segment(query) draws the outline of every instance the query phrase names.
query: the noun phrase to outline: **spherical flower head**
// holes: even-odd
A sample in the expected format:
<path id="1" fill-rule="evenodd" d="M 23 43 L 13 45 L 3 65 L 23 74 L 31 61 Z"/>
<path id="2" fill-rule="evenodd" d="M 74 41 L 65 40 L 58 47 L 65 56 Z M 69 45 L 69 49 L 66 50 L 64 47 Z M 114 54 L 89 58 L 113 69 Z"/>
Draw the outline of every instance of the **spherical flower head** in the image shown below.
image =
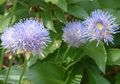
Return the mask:
<path id="1" fill-rule="evenodd" d="M 97 40 L 98 44 L 97 42 L 98 45 L 101 40 L 102 40 L 106 43 L 107 43 L 108 46 L 108 42 L 114 43 L 113 42 L 113 37 L 114 39 L 113 34 L 116 34 L 118 29 L 118 26 L 115 20 L 115 17 L 114 17 L 108 12 L 103 11 L 98 9 L 99 10 L 96 10 L 92 12 L 90 17 L 89 17 L 83 22 L 86 28 L 87 28 L 89 33 L 89 37 L 90 41 L 95 40 Z"/>
<path id="2" fill-rule="evenodd" d="M 7 49 L 9 51 L 11 51 L 15 53 L 19 51 L 24 51 L 22 52 L 28 51 L 35 54 L 40 54 L 43 50 L 47 44 L 49 41 L 50 43 L 50 39 L 48 30 L 44 28 L 44 27 L 43 23 L 38 21 L 33 18 L 29 18 L 29 19 L 20 20 L 19 22 L 12 26 L 6 29 L 1 36 L 2 43 L 3 47 Z"/>
<path id="3" fill-rule="evenodd" d="M 85 29 L 84 25 L 83 25 L 78 21 L 74 21 L 76 22 L 70 22 L 67 24 L 66 25 L 64 29 L 63 30 L 63 37 L 62 35 L 64 42 L 65 42 L 69 44 L 69 45 L 74 47 L 78 47 L 83 44 L 86 43 L 87 38 L 86 40 L 87 35 L 86 28 Z"/>

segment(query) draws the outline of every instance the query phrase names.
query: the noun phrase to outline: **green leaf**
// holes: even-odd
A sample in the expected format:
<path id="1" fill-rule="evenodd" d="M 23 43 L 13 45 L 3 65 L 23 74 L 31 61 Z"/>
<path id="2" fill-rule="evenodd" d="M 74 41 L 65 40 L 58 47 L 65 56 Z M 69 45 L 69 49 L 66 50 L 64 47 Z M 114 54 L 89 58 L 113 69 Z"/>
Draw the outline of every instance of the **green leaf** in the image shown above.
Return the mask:
<path id="1" fill-rule="evenodd" d="M 84 56 L 83 51 L 81 48 L 74 48 L 70 47 L 70 49 L 66 52 L 67 48 L 67 45 L 65 45 L 62 43 L 60 47 L 61 48 L 59 48 L 52 53 L 51 52 L 45 60 L 44 58 L 45 61 L 50 62 L 56 64 L 62 65 L 63 63 L 63 67 L 66 69 L 68 69 L 75 65 L 78 61 L 80 61 L 83 56 Z M 66 53 L 66 56 L 65 54 Z"/>
<path id="2" fill-rule="evenodd" d="M 73 4 L 83 1 L 91 1 L 89 0 L 67 0 L 68 4 Z"/>
<path id="3" fill-rule="evenodd" d="M 30 17 L 32 15 L 27 13 L 30 11 L 27 9 L 18 9 L 20 10 L 15 10 L 17 11 L 13 12 L 13 15 L 8 13 L 7 13 L 4 15 L 0 17 L 0 24 L 1 22 L 0 27 L 0 32 L 4 32 L 2 31 L 7 28 L 10 24 L 11 26 L 15 21 L 19 21 L 21 18 Z M 11 25 L 10 23 L 10 22 L 12 15 L 13 17 L 13 18 Z"/>
<path id="4" fill-rule="evenodd" d="M 39 57 L 42 59 L 46 58 L 48 54 L 52 53 L 57 49 L 60 47 L 62 41 L 60 40 L 55 40 L 55 39 L 51 42 L 50 46 L 49 44 L 48 46 L 45 50 Z"/>
<path id="5" fill-rule="evenodd" d="M 38 56 L 34 55 L 32 55 L 28 61 L 27 63 L 28 67 L 32 66 L 33 65 L 37 62 L 38 58 Z"/>
<path id="6" fill-rule="evenodd" d="M 88 71 L 88 75 L 90 84 L 110 84 L 110 82 L 108 81 L 103 77 L 92 67 L 88 67 L 87 69 Z"/>
<path id="7" fill-rule="evenodd" d="M 120 65 L 120 49 L 109 49 L 108 52 L 107 64 L 110 65 Z"/>
<path id="8" fill-rule="evenodd" d="M 117 73 L 115 84 L 120 84 L 120 72 L 118 75 Z"/>
<path id="9" fill-rule="evenodd" d="M 68 51 L 65 58 L 63 58 L 65 63 L 67 64 L 65 65 L 68 65 L 72 63 L 80 61 L 83 56 L 84 56 L 82 48 L 75 48 L 71 47 Z M 66 50 L 64 50 L 63 57 L 64 55 Z M 66 66 L 66 68 L 67 68 L 67 67 Z"/>
<path id="10" fill-rule="evenodd" d="M 9 24 L 12 16 L 10 14 L 6 14 L 0 18 L 0 33 L 4 31 L 3 30 L 7 27 L 8 27 Z M 14 24 L 15 18 L 15 16 L 13 16 L 12 24 L 13 22 Z"/>
<path id="11" fill-rule="evenodd" d="M 66 23 L 65 19 L 65 15 L 63 11 L 61 9 L 57 8 L 55 10 L 55 15 L 60 22 Z"/>
<path id="12" fill-rule="evenodd" d="M 67 4 L 66 0 L 45 0 L 46 2 L 50 2 L 56 5 L 60 8 L 66 12 L 67 12 Z"/>
<path id="13" fill-rule="evenodd" d="M 6 0 L 0 0 L 0 5 L 4 3 Z"/>
<path id="14" fill-rule="evenodd" d="M 105 11 L 109 11 L 113 16 L 114 14 L 115 19 L 116 17 L 116 21 L 119 25 L 120 23 L 120 10 L 111 9 L 109 8 L 110 9 L 106 8 Z"/>
<path id="15" fill-rule="evenodd" d="M 4 82 L 0 80 L 0 84 L 4 84 Z"/>
<path id="16" fill-rule="evenodd" d="M 53 64 L 48 62 L 42 61 L 44 62 L 38 61 L 33 65 L 28 68 L 27 66 L 24 76 L 23 77 L 22 83 L 23 82 L 22 84 L 27 84 L 24 82 L 28 82 L 28 84 L 40 84 L 38 83 L 43 84 L 63 84 L 66 78 L 67 74 L 67 73 L 64 69 L 60 67 L 55 64 Z M 11 84 L 17 84 L 18 82 L 23 69 L 18 66 L 12 66 L 8 77 L 8 82 Z M 5 71 L 3 74 L 3 70 L 1 73 L 0 71 L 0 80 L 4 80 Z"/>
<path id="17" fill-rule="evenodd" d="M 20 75 L 22 71 L 22 69 L 20 67 L 16 66 L 12 66 L 9 73 L 8 77 L 7 84 L 17 84 L 19 80 Z M 6 73 L 6 71 L 9 69 L 4 69 L 0 71 L 0 80 L 3 80 L 4 81 Z M 1 84 L 1 83 L 0 82 L 0 84 Z"/>
<path id="18" fill-rule="evenodd" d="M 97 9 L 101 9 L 101 7 L 98 1 L 99 0 L 84 0 L 78 3 L 75 3 L 81 6 L 83 9 L 84 7 L 84 11 L 85 10 L 89 13 L 90 13 L 95 10 Z"/>
<path id="19" fill-rule="evenodd" d="M 66 74 L 65 70 L 60 67 L 57 66 L 57 65 L 50 63 L 44 62 L 40 62 L 40 61 L 35 64 L 36 65 L 31 66 L 29 70 L 27 71 L 25 79 L 32 81 L 33 84 L 64 84 L 64 82 L 66 78 L 67 74 Z"/>
<path id="20" fill-rule="evenodd" d="M 80 66 L 82 66 L 81 63 L 79 63 L 75 65 L 72 69 L 68 75 L 68 77 L 65 83 L 66 84 L 80 84 L 81 80 L 82 80 L 83 72 L 83 67 Z"/>
<path id="21" fill-rule="evenodd" d="M 77 3 L 81 1 L 84 1 L 82 0 L 67 0 L 68 4 L 72 4 Z"/>
<path id="22" fill-rule="evenodd" d="M 19 80 L 20 76 L 22 72 L 22 68 L 21 68 L 17 66 L 13 66 L 13 68 L 12 66 L 8 77 L 8 81 L 15 83 L 17 83 Z"/>
<path id="23" fill-rule="evenodd" d="M 89 16 L 88 15 L 88 14 L 84 9 L 77 5 L 70 5 L 68 9 L 68 13 L 75 16 L 76 17 L 83 19 L 84 19 Z"/>
<path id="24" fill-rule="evenodd" d="M 5 70 L 0 70 L 0 81 L 3 81 L 4 80 Z M 0 84 L 1 84 L 1 83 L 0 82 Z"/>
<path id="25" fill-rule="evenodd" d="M 120 8 L 120 4 L 119 6 L 120 0 L 98 0 L 102 8 Z"/>
<path id="26" fill-rule="evenodd" d="M 89 42 L 86 46 L 84 50 L 86 54 L 87 55 L 91 57 L 96 63 L 99 68 L 102 72 L 105 72 L 106 63 L 107 59 L 107 54 L 103 43 L 102 42 L 97 46 L 96 47 L 97 43 L 95 42 Z"/>
<path id="27" fill-rule="evenodd" d="M 52 19 L 52 14 L 50 9 L 47 10 L 43 12 L 42 13 L 42 18 L 43 22 L 48 29 L 53 31 L 56 32 L 55 27 L 54 29 L 54 25 Z"/>

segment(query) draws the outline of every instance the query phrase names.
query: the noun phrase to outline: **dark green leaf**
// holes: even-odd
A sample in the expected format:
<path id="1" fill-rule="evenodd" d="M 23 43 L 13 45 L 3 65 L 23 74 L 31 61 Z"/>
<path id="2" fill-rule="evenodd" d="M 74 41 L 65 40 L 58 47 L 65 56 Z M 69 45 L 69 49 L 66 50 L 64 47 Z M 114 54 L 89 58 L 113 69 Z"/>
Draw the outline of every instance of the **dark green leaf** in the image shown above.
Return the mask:
<path id="1" fill-rule="evenodd" d="M 116 77 L 116 79 L 115 84 L 120 84 L 120 72 Z"/>
<path id="2" fill-rule="evenodd" d="M 55 64 L 62 64 L 63 62 L 64 66 L 62 67 L 66 67 L 64 68 L 68 69 L 79 61 L 80 61 L 83 56 L 84 56 L 83 51 L 81 48 L 74 48 L 70 47 L 67 52 L 67 46 L 63 44 L 61 44 L 61 47 L 52 53 L 48 55 L 48 57 L 44 60 L 50 62 L 51 62 Z"/>
<path id="3" fill-rule="evenodd" d="M 120 0 L 98 0 L 100 4 L 102 7 L 103 8 L 120 8 L 120 4 L 119 6 Z"/>
<path id="4" fill-rule="evenodd" d="M 94 69 L 93 67 L 89 67 L 88 70 L 88 75 L 90 84 L 110 84 L 110 82 L 108 81 L 103 77 L 95 70 Z"/>
<path id="5" fill-rule="evenodd" d="M 82 80 L 83 72 L 83 68 L 81 64 L 79 63 L 75 65 L 70 72 L 66 81 L 65 84 L 80 84 L 81 80 Z"/>
<path id="6" fill-rule="evenodd" d="M 72 4 L 77 3 L 81 1 L 84 1 L 82 0 L 67 0 L 68 4 Z"/>
<path id="7" fill-rule="evenodd" d="M 59 21 L 60 19 L 60 22 L 66 23 L 65 19 L 65 15 L 63 11 L 61 9 L 57 8 L 55 10 L 55 14 L 58 19 Z"/>
<path id="8" fill-rule="evenodd" d="M 52 14 L 50 9 L 47 10 L 42 13 L 42 18 L 43 22 L 48 29 L 53 31 L 56 32 L 55 27 L 54 29 L 54 25 L 52 19 Z"/>
<path id="9" fill-rule="evenodd" d="M 101 9 L 101 7 L 98 1 L 99 0 L 84 0 L 79 3 L 75 3 L 81 6 L 83 8 L 85 8 L 83 9 L 90 13 L 95 10 L 97 9 Z"/>
<path id="10" fill-rule="evenodd" d="M 109 49 L 108 52 L 107 64 L 110 65 L 120 65 L 120 49 Z"/>
<path id="11" fill-rule="evenodd" d="M 74 16 L 79 18 L 84 19 L 89 16 L 88 15 L 88 14 L 84 9 L 77 5 L 70 5 L 68 9 L 68 13 Z"/>
<path id="12" fill-rule="evenodd" d="M 72 4 L 81 2 L 82 1 L 91 1 L 89 0 L 67 0 L 68 4 Z"/>
<path id="13" fill-rule="evenodd" d="M 50 2 L 56 5 L 60 8 L 66 12 L 67 12 L 67 4 L 66 0 L 45 0 L 46 2 Z"/>

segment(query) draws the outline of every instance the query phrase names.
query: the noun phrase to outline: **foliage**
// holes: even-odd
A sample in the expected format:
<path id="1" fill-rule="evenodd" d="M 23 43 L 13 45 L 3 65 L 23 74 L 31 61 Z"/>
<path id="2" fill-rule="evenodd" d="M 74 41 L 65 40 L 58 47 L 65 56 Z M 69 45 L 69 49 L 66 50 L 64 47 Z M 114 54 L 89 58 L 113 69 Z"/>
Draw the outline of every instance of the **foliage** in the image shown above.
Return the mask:
<path id="1" fill-rule="evenodd" d="M 8 73 L 7 84 L 61 84 L 120 84 L 120 72 L 119 74 L 120 68 L 120 40 L 119 33 L 117 33 L 114 37 L 114 44 L 109 43 L 109 45 L 107 45 L 102 42 L 100 42 L 98 46 L 96 46 L 97 42 L 96 41 L 90 42 L 88 42 L 84 45 L 78 48 L 70 47 L 69 45 L 62 41 L 62 38 L 63 28 L 65 24 L 71 21 L 78 20 L 82 21 L 86 19 L 90 14 L 90 13 L 96 9 L 101 9 L 107 11 L 108 11 L 115 16 L 116 16 L 117 23 L 120 24 L 120 0 L 0 0 L 0 31 L 1 35 L 2 33 L 6 28 L 7 27 L 14 24 L 20 20 L 20 19 L 25 18 L 33 17 L 43 22 L 45 26 L 50 32 L 50 36 L 52 41 L 40 56 L 33 55 L 29 56 L 28 54 L 27 58 L 27 62 L 25 65 L 25 61 L 26 59 L 22 53 L 18 56 L 14 55 L 13 58 L 12 63 L 11 61 L 12 57 L 11 57 L 10 53 L 5 53 L 6 51 L 1 45 L 0 54 L 0 84 L 5 84 L 5 80 Z M 22 73 L 23 75 L 21 80 L 23 81 L 20 81 L 21 75 Z"/>

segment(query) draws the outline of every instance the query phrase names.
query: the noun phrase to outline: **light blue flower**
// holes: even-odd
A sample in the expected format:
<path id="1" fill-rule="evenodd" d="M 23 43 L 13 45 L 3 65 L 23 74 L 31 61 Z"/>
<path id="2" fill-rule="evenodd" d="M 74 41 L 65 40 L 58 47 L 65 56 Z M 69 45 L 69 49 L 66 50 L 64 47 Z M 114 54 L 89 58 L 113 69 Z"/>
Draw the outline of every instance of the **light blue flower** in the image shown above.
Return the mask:
<path id="1" fill-rule="evenodd" d="M 113 42 L 113 37 L 114 39 L 113 34 L 116 34 L 118 29 L 118 26 L 115 20 L 115 17 L 113 16 L 108 12 L 103 11 L 98 9 L 99 10 L 96 10 L 92 12 L 90 17 L 89 17 L 83 22 L 85 26 L 88 30 L 89 35 L 89 39 L 90 41 L 97 40 L 97 46 L 102 39 L 108 46 L 108 42 L 114 43 Z"/>
<path id="2" fill-rule="evenodd" d="M 33 53 L 38 54 L 43 51 L 43 50 L 47 44 L 49 41 L 50 43 L 50 39 L 48 30 L 44 28 L 44 27 L 43 23 L 36 20 L 32 18 L 27 19 L 21 20 L 19 22 L 12 26 L 7 28 L 3 33 L 1 37 L 3 47 L 7 49 L 9 51 L 11 51 L 15 53 L 18 51 L 28 51 Z"/>
<path id="3" fill-rule="evenodd" d="M 84 24 L 83 26 L 79 21 L 74 21 L 76 22 L 71 22 L 67 24 L 66 25 L 63 30 L 63 37 L 62 35 L 64 42 L 65 42 L 69 44 L 69 45 L 74 47 L 78 47 L 83 44 L 86 43 L 87 32 L 85 26 L 84 28 Z"/>

